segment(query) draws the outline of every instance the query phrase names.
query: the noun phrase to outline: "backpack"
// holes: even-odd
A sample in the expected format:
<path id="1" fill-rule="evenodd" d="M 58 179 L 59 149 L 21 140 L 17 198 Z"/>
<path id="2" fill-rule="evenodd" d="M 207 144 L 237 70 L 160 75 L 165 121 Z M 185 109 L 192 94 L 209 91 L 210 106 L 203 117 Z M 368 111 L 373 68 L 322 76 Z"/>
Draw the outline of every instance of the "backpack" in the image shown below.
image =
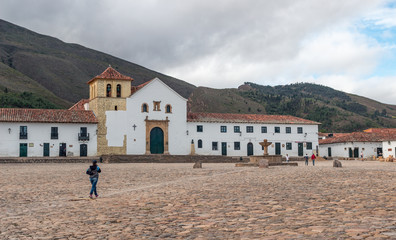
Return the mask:
<path id="1" fill-rule="evenodd" d="M 97 166 L 90 166 L 88 170 L 87 169 L 86 174 L 87 174 L 91 176 L 95 174 L 96 172 L 97 174 Z"/>
<path id="2" fill-rule="evenodd" d="M 93 175 L 93 173 L 91 169 L 89 168 L 86 172 L 86 174 L 91 175 Z"/>

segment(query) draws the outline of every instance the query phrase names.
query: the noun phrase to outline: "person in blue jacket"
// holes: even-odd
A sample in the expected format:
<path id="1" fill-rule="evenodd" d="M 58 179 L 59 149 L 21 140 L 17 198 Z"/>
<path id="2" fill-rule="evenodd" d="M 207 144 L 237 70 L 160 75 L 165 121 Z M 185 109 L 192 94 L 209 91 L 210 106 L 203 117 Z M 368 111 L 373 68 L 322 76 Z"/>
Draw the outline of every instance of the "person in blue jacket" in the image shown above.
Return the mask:
<path id="1" fill-rule="evenodd" d="M 97 164 L 97 160 L 93 160 L 93 165 L 88 168 L 86 172 L 89 176 L 90 174 L 90 181 L 92 186 L 91 189 L 90 194 L 90 198 L 93 198 L 93 192 L 95 195 L 95 197 L 98 197 L 96 186 L 98 181 L 99 174 L 101 171 L 101 170 Z"/>

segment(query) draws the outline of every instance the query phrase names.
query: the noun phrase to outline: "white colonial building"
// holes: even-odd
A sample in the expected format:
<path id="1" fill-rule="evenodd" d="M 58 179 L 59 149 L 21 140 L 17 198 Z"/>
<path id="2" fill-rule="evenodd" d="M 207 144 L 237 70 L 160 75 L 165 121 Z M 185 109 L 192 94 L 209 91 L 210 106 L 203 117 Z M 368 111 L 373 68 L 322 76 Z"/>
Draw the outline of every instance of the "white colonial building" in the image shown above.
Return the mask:
<path id="1" fill-rule="evenodd" d="M 332 134 L 318 141 L 320 145 L 319 152 L 320 155 L 326 157 L 351 158 L 376 158 L 380 156 L 386 158 L 390 156 L 395 157 L 396 149 L 396 133 L 395 129 L 376 129 L 374 128 L 363 131 L 365 132 L 341 133 Z"/>
<path id="2" fill-rule="evenodd" d="M 185 155 L 189 154 L 210 155 L 245 156 L 264 153 L 260 143 L 265 139 L 273 143 L 269 149 L 269 154 L 274 154 L 294 156 L 301 156 L 318 151 L 318 127 L 319 123 L 291 116 L 242 114 L 194 113 L 187 113 L 187 100 L 181 96 L 159 79 L 156 78 L 135 88 L 129 96 L 125 98 L 126 105 L 124 110 L 119 110 L 120 103 L 115 103 L 118 107 L 108 106 L 105 112 L 105 132 L 107 145 L 103 149 L 109 149 L 109 153 L 118 153 L 123 150 L 127 154 L 162 154 Z M 107 69 L 103 74 L 97 77 L 98 81 L 109 81 L 109 76 L 120 79 L 127 79 L 126 76 L 120 75 L 112 69 Z M 107 86 L 111 83 L 106 82 L 102 84 Z M 90 96 L 98 96 L 95 92 Z M 114 96 L 114 94 L 106 94 L 106 99 L 108 95 Z M 100 112 L 95 114 L 100 117 Z M 86 105 L 86 109 L 92 108 Z M 109 85 L 110 89 L 115 87 Z"/>
<path id="3" fill-rule="evenodd" d="M 96 137 L 97 121 L 92 111 L 83 111 L 79 110 L 75 111 L 67 110 L 39 109 L 20 109 L 4 108 L 0 110 L 0 131 L 1 135 L 0 142 L 0 157 L 19 157 L 66 156 L 96 156 L 97 148 Z"/>
<path id="4" fill-rule="evenodd" d="M 271 155 L 277 155 L 302 156 L 306 154 L 310 155 L 314 152 L 317 152 L 318 144 L 318 123 L 295 117 L 290 116 L 268 115 L 242 114 L 197 113 L 188 113 L 188 131 L 190 138 L 195 144 L 195 153 L 203 155 L 220 155 L 239 156 L 260 155 L 264 153 L 262 147 L 259 143 L 266 139 L 272 143 L 267 151 Z"/>
<path id="5" fill-rule="evenodd" d="M 127 154 L 131 155 L 156 154 L 189 155 L 187 154 L 242 156 L 263 154 L 263 150 L 259 143 L 266 139 L 272 143 L 269 148 L 269 154 L 296 156 L 310 155 L 318 150 L 318 127 L 319 123 L 291 116 L 244 114 L 192 113 L 187 111 L 187 100 L 157 78 L 136 87 L 130 87 L 133 79 L 120 73 L 110 67 L 101 74 L 88 81 L 90 88 L 90 98 L 81 100 L 68 110 L 1 109 L 0 122 L 0 132 L 3 136 L 0 140 L 0 156 L 62 156 L 66 155 L 83 156 L 88 156 L 112 154 Z"/>
<path id="6" fill-rule="evenodd" d="M 107 142 L 109 147 L 123 147 L 124 136 L 126 136 L 126 154 L 147 154 L 154 153 L 180 155 L 186 155 L 190 153 L 190 143 L 187 133 L 187 99 L 182 97 L 172 89 L 157 78 L 141 86 L 130 95 L 126 100 L 126 110 L 106 111 Z"/>

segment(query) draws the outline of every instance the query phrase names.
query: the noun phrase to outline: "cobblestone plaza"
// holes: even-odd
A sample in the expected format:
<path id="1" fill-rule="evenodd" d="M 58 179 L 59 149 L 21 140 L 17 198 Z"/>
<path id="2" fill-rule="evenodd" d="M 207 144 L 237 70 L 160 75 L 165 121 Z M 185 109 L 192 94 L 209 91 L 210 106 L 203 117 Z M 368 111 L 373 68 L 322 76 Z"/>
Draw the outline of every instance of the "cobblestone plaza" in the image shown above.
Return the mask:
<path id="1" fill-rule="evenodd" d="M 351 161 L 342 161 L 343 168 L 332 168 L 332 161 L 317 162 L 316 167 L 306 166 L 301 161 L 298 167 L 272 167 L 268 169 L 250 168 L 237 168 L 232 164 L 203 164 L 203 169 L 193 169 L 191 164 L 99 164 L 102 170 L 98 185 L 99 198 L 95 200 L 87 199 L 91 185 L 86 174 L 87 164 L 0 164 L 0 239 L 164 239 L 168 238 L 189 239 L 357 239 L 369 238 L 376 239 L 396 239 L 396 163 Z"/>

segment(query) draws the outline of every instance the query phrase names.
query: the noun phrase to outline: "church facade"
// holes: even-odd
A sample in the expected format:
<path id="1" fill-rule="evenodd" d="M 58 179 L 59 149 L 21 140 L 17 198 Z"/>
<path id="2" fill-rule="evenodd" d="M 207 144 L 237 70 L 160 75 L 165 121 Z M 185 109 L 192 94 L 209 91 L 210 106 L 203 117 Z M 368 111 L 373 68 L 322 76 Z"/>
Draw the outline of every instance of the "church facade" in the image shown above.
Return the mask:
<path id="1" fill-rule="evenodd" d="M 187 111 L 187 100 L 157 78 L 135 87 L 131 85 L 133 79 L 120 73 L 110 67 L 101 74 L 88 81 L 90 92 L 89 99 L 83 99 L 67 110 L 15 110 L 0 110 L 8 112 L 7 118 L 0 114 L 0 130 L 3 135 L 9 133 L 8 138 L 0 139 L 1 156 L 46 156 L 71 155 L 88 156 L 118 154 L 125 155 L 161 154 L 184 155 L 192 154 L 205 155 L 217 155 L 238 156 L 259 155 L 263 154 L 263 149 L 259 143 L 266 139 L 270 142 L 269 154 L 296 156 L 309 155 L 318 151 L 318 123 L 293 116 L 214 113 L 192 113 Z M 33 133 L 36 138 L 18 139 L 17 134 L 24 131 L 25 126 Z M 23 117 L 23 111 L 40 111 L 46 114 L 36 114 L 35 118 Z M 55 128 L 61 133 L 58 139 L 50 139 Z M 50 146 L 50 153 L 46 150 Z M 17 111 L 21 111 L 18 116 Z"/>
<path id="2" fill-rule="evenodd" d="M 269 154 L 277 154 L 293 156 L 301 156 L 318 151 L 318 127 L 319 123 L 291 116 L 242 114 L 193 113 L 187 112 L 187 100 L 157 78 L 133 88 L 130 92 L 123 90 L 130 87 L 132 79 L 121 74 L 110 67 L 104 72 L 90 81 L 90 100 L 85 105 L 85 109 L 94 111 L 98 119 L 98 154 L 163 154 L 186 155 L 190 154 L 213 155 L 244 156 L 264 153 L 259 143 L 265 139 L 272 143 L 269 149 Z"/>

